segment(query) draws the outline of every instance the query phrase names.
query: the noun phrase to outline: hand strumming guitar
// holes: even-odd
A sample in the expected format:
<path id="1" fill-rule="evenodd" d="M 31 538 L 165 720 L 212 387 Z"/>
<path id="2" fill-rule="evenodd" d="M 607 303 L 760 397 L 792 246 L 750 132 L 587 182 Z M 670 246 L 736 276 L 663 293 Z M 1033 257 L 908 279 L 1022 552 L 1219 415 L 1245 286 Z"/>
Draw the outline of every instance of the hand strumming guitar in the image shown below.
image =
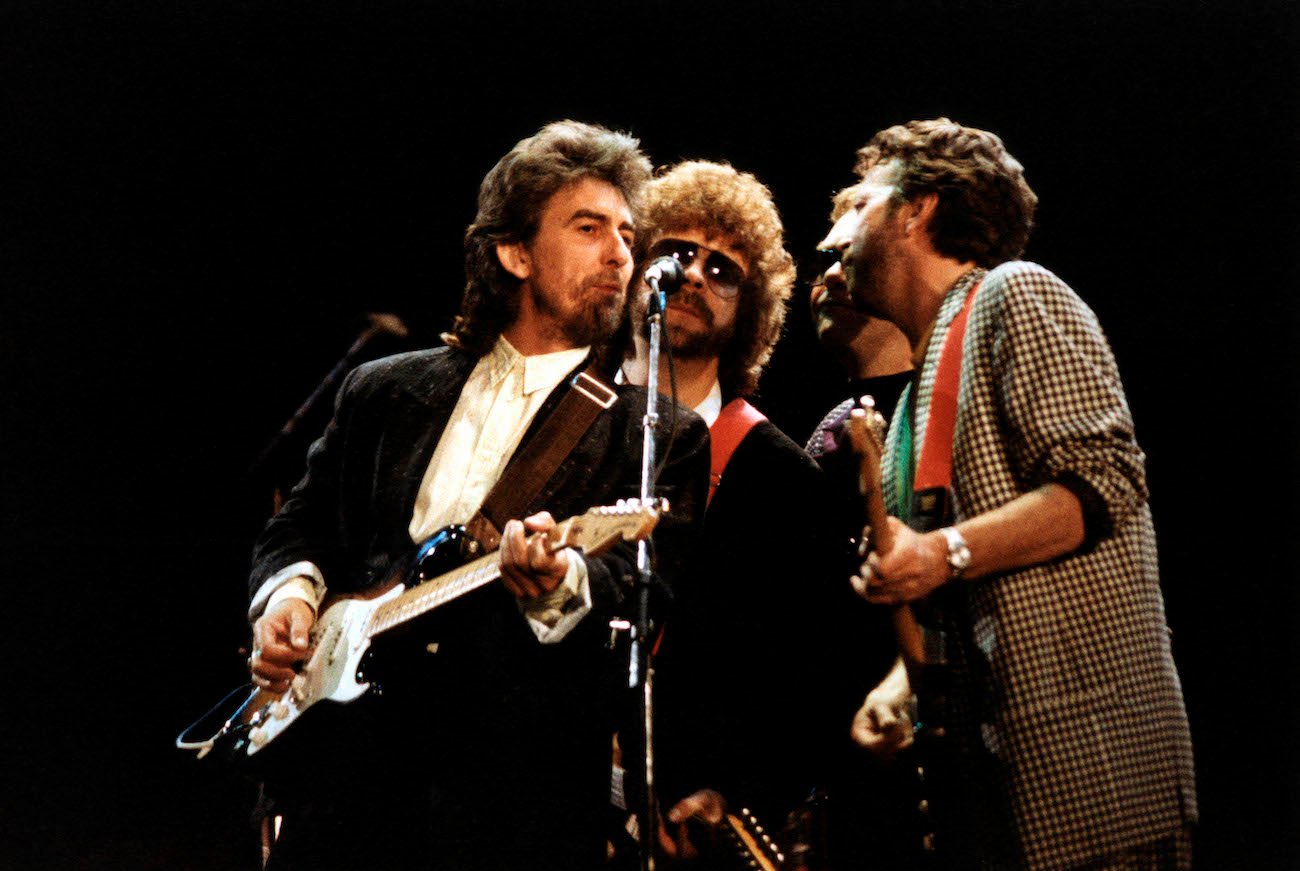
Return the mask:
<path id="1" fill-rule="evenodd" d="M 310 633 L 316 616 L 308 602 L 298 598 L 286 598 L 274 604 L 253 624 L 253 650 L 248 662 L 253 681 L 258 687 L 278 694 L 286 692 L 298 666 L 311 656 Z"/>
<path id="2" fill-rule="evenodd" d="M 888 675 L 872 690 L 868 693 L 851 726 L 850 734 L 854 742 L 887 760 L 913 743 L 912 694 L 904 662 L 900 656 Z"/>

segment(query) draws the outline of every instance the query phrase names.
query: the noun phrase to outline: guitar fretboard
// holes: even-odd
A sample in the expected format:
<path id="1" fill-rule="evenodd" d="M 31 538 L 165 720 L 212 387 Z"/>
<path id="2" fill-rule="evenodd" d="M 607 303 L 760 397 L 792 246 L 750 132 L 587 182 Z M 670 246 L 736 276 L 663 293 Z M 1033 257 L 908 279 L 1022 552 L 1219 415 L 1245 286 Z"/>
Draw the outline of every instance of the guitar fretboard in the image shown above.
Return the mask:
<path id="1" fill-rule="evenodd" d="M 457 569 L 405 591 L 394 599 L 379 606 L 372 615 L 367 635 L 372 637 L 418 617 L 444 604 L 490 583 L 500 577 L 499 552 L 494 551 Z"/>

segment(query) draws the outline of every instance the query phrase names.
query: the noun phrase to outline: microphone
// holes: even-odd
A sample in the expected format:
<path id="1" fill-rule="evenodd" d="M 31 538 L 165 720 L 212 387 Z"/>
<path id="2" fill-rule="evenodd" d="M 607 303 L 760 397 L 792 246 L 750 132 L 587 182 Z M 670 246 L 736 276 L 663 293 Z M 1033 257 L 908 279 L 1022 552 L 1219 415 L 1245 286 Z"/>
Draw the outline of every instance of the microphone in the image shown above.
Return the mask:
<path id="1" fill-rule="evenodd" d="M 646 282 L 655 292 L 670 295 L 678 290 L 685 281 L 686 276 L 680 262 L 674 257 L 665 255 L 657 258 L 647 267 L 644 273 L 644 278 Z"/>
<path id="2" fill-rule="evenodd" d="M 400 317 L 391 313 L 368 313 L 366 317 L 369 324 L 357 337 L 344 355 L 284 425 L 278 435 L 265 448 L 253 468 L 260 466 L 270 455 L 280 440 L 292 434 L 298 424 L 341 376 L 350 369 L 356 356 L 361 353 L 369 342 L 381 335 L 391 335 L 403 340 L 409 336 L 409 330 Z"/>
<path id="3" fill-rule="evenodd" d="M 387 333 L 403 339 L 408 337 L 408 330 L 405 324 L 397 315 L 389 313 L 368 313 L 367 318 L 370 324 L 370 330 L 366 331 L 371 335 L 378 333 Z"/>

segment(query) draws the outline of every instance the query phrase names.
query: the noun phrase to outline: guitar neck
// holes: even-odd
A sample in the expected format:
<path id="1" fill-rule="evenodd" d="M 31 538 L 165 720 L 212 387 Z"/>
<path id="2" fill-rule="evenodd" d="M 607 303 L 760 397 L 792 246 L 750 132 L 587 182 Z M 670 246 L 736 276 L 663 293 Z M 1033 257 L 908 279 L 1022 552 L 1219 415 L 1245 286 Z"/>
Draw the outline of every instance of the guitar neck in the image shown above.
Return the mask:
<path id="1" fill-rule="evenodd" d="M 870 530 L 870 543 L 873 550 L 889 552 L 893 545 L 893 536 L 883 498 L 881 483 L 881 460 L 884 422 L 871 403 L 852 410 L 849 425 L 850 440 L 860 459 L 859 482 Z M 893 621 L 896 638 L 905 660 L 913 666 L 925 663 L 924 631 L 919 624 L 911 607 L 905 603 L 893 607 Z"/>
<path id="2" fill-rule="evenodd" d="M 880 492 L 878 488 L 870 492 L 865 496 L 867 521 L 871 530 L 872 551 L 889 552 L 893 546 L 893 533 L 887 521 L 888 515 Z"/>
<path id="3" fill-rule="evenodd" d="M 372 616 L 368 635 L 372 637 L 419 617 L 451 601 L 489 584 L 500 577 L 499 551 L 494 551 L 454 570 L 405 591 L 393 599 L 380 605 Z"/>
<path id="4" fill-rule="evenodd" d="M 548 553 L 555 553 L 565 548 L 573 548 L 588 556 L 597 556 L 619 541 L 643 539 L 651 533 L 660 514 L 668 508 L 666 500 L 620 500 L 616 505 L 592 507 L 584 514 L 566 519 L 540 535 Z M 455 569 L 411 587 L 392 599 L 377 606 L 365 631 L 369 638 L 388 631 L 497 580 L 501 575 L 498 550 L 492 551 Z"/>
<path id="5" fill-rule="evenodd" d="M 895 634 L 901 652 L 909 664 L 913 666 L 925 663 L 924 631 L 919 624 L 912 608 L 905 603 L 894 606 L 892 615 Z M 884 552 L 891 550 L 893 545 L 892 531 L 887 521 L 887 513 L 878 487 L 867 495 L 866 502 L 868 521 L 872 531 L 873 549 Z"/>

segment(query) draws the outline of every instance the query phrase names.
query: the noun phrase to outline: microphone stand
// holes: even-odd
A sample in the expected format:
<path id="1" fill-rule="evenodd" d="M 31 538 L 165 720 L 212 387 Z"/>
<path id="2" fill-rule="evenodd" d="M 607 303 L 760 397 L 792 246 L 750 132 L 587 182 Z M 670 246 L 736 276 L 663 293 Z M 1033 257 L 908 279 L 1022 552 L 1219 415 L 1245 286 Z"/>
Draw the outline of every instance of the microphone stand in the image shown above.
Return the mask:
<path id="1" fill-rule="evenodd" d="M 651 630 L 650 607 L 652 576 L 647 540 L 638 541 L 637 554 L 638 576 L 635 619 L 629 655 L 628 688 L 634 690 L 640 687 L 640 709 L 644 742 L 644 793 L 639 830 L 641 868 L 645 871 L 655 871 L 654 855 L 658 818 L 654 784 L 653 741 L 653 664 L 651 658 Z M 643 505 L 653 499 L 654 476 L 656 467 L 656 444 L 659 362 L 663 313 L 666 306 L 666 295 L 660 290 L 658 277 L 646 276 L 650 291 L 648 303 L 649 345 L 646 410 L 643 420 L 643 446 L 640 495 Z"/>
<path id="2" fill-rule="evenodd" d="M 408 336 L 407 326 L 395 315 L 386 313 L 373 313 L 366 315 L 369 325 L 359 335 L 344 355 L 326 375 L 277 433 L 266 445 L 251 468 L 255 471 L 263 468 L 280 446 L 295 430 L 299 424 L 343 374 L 350 370 L 357 356 L 372 340 L 381 335 L 388 334 L 403 338 Z M 278 489 L 274 497 L 278 509 L 279 496 Z"/>

